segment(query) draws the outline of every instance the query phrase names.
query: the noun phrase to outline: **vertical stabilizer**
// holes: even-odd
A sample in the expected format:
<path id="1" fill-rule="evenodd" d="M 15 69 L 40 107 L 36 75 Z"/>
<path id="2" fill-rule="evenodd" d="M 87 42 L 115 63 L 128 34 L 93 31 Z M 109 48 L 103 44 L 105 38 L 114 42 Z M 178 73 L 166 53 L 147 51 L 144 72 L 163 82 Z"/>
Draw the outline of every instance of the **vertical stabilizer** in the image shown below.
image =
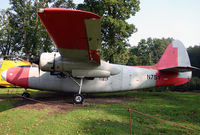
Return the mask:
<path id="1" fill-rule="evenodd" d="M 176 67 L 191 67 L 190 61 L 189 58 L 187 51 L 182 42 L 178 41 L 179 40 L 174 40 L 173 42 L 169 44 L 167 48 L 159 61 L 156 65 L 156 66 L 158 69 L 162 69 Z"/>

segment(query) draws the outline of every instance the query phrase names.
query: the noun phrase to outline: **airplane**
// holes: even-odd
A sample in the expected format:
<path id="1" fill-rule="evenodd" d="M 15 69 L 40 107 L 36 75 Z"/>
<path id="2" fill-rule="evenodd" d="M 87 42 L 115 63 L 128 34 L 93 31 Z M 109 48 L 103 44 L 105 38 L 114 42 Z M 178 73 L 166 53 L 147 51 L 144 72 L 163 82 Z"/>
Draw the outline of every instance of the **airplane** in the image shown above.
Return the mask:
<path id="1" fill-rule="evenodd" d="M 48 33 L 55 43 L 59 52 L 43 53 L 40 56 L 39 67 L 15 67 L 8 69 L 2 73 L 2 77 L 7 81 L 15 85 L 26 88 L 22 96 L 30 96 L 26 89 L 29 88 L 41 90 L 54 91 L 71 92 L 75 93 L 72 101 L 76 104 L 81 104 L 84 99 L 83 93 L 111 92 L 124 91 L 154 87 L 172 85 L 181 85 L 188 82 L 192 76 L 191 70 L 197 70 L 198 68 L 191 66 L 188 54 L 184 46 L 180 41 L 176 40 L 169 44 L 161 58 L 157 64 L 150 66 L 130 66 L 114 64 L 101 60 L 98 51 L 101 47 L 101 35 L 100 16 L 90 12 L 77 10 L 58 8 L 47 8 L 38 10 L 38 16 L 45 27 Z"/>
<path id="2" fill-rule="evenodd" d="M 5 70 L 6 70 L 12 67 L 20 66 L 24 66 L 31 65 L 31 63 L 27 61 L 21 60 L 4 60 L 0 61 L 0 74 Z M 0 87 L 13 87 L 14 85 L 10 83 L 9 83 L 6 81 L 0 76 Z"/>

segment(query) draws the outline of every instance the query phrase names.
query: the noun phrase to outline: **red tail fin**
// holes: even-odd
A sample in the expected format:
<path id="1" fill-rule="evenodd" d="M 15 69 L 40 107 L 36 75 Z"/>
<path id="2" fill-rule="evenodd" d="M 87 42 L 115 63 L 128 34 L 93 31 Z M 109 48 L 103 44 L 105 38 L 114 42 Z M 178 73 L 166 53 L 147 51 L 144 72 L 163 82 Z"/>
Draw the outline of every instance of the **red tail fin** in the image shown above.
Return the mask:
<path id="1" fill-rule="evenodd" d="M 177 48 L 173 48 L 172 42 L 171 44 L 169 44 L 167 48 L 157 64 L 155 66 L 159 69 L 167 68 L 172 67 L 178 66 L 178 58 L 177 60 L 178 56 L 178 50 Z"/>
<path id="2" fill-rule="evenodd" d="M 169 44 L 167 48 L 159 61 L 156 65 L 156 66 L 158 69 L 162 69 L 176 67 L 189 67 L 191 66 L 190 63 L 189 57 L 187 52 L 184 46 L 180 41 L 176 40 L 175 40 L 170 44 Z"/>

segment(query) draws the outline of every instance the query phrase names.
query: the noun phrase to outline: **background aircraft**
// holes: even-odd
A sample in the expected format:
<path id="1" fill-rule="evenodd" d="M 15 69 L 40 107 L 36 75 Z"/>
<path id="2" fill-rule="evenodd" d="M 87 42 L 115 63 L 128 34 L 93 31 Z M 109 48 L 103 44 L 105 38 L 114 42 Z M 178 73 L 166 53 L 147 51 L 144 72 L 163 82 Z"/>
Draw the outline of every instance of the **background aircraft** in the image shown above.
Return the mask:
<path id="1" fill-rule="evenodd" d="M 47 53 L 42 53 L 40 57 L 39 67 L 16 67 L 8 69 L 2 73 L 2 77 L 10 83 L 26 88 L 30 88 L 42 90 L 72 92 L 77 93 L 74 97 L 74 103 L 83 103 L 83 95 L 80 93 L 106 92 L 125 91 L 153 87 L 171 85 L 180 85 L 189 81 L 192 75 L 190 70 L 197 69 L 197 68 L 191 66 L 187 51 L 181 42 L 176 40 L 170 44 L 157 64 L 152 66 L 129 66 L 113 64 L 100 60 L 100 55 L 97 53 L 101 46 L 101 38 L 100 16 L 97 15 L 90 12 L 76 10 L 53 8 L 47 9 L 40 9 L 38 14 L 43 24 L 56 45 L 59 52 Z M 24 96 L 29 96 L 25 90 Z"/>
<path id="2" fill-rule="evenodd" d="M 27 61 L 19 60 L 3 60 L 1 61 L 0 62 L 0 74 L 5 70 L 7 70 L 9 68 L 19 66 L 31 65 L 31 63 Z M 0 76 L 0 86 L 5 87 L 10 87 L 15 86 L 13 84 L 9 83 L 6 81 Z"/>

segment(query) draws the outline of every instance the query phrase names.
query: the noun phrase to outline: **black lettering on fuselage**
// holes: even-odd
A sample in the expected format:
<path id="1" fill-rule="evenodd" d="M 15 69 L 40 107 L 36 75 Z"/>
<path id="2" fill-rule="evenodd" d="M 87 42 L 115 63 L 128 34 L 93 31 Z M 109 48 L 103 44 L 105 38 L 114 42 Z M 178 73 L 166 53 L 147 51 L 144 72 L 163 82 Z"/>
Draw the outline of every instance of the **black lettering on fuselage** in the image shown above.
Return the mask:
<path id="1" fill-rule="evenodd" d="M 160 76 L 159 75 L 147 74 L 147 80 L 160 80 Z"/>

